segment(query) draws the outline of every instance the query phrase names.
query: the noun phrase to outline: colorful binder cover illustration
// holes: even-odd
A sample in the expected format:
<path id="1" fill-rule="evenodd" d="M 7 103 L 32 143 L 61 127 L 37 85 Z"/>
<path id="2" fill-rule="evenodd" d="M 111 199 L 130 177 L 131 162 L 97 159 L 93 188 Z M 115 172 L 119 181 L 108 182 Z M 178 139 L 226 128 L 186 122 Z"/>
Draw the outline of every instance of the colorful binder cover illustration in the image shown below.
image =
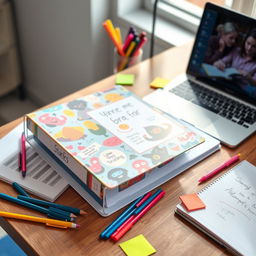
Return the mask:
<path id="1" fill-rule="evenodd" d="M 46 151 L 62 162 L 62 166 L 88 191 L 101 203 L 106 189 L 118 188 L 122 190 L 142 180 L 150 170 L 169 161 L 178 155 L 203 142 L 204 138 L 189 129 L 170 116 L 146 103 L 121 86 L 117 86 L 104 91 L 98 92 L 66 103 L 26 115 L 27 128 L 33 133 L 34 137 Z"/>

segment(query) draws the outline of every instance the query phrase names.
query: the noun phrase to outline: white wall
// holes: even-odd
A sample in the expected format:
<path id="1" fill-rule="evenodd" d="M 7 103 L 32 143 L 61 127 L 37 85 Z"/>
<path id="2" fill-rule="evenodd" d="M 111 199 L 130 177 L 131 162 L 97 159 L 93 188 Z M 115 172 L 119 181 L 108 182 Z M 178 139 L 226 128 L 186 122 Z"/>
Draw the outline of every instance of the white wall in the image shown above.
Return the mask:
<path id="1" fill-rule="evenodd" d="M 103 30 L 101 23 L 108 17 L 109 11 L 109 0 L 14 0 L 15 4 L 22 57 L 25 74 L 25 82 L 28 94 L 33 96 L 41 104 L 46 104 L 70 93 L 80 89 L 109 75 L 112 69 L 109 64 L 109 60 L 112 54 L 109 50 L 110 46 L 110 42 Z"/>

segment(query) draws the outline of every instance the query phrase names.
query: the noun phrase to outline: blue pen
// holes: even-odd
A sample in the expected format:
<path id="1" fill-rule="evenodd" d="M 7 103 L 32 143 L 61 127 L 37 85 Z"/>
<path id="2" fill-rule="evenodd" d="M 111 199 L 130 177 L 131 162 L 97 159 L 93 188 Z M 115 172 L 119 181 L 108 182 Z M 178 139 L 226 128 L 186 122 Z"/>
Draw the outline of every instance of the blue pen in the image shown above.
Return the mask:
<path id="1" fill-rule="evenodd" d="M 53 207 L 59 209 L 72 213 L 77 214 L 85 214 L 85 212 L 77 208 L 72 207 L 58 204 L 46 201 L 33 198 L 24 196 L 23 195 L 19 195 L 17 198 L 28 202 L 33 203 L 37 205 Z"/>
<path id="2" fill-rule="evenodd" d="M 31 197 L 29 195 L 18 183 L 14 182 L 13 181 L 12 185 L 15 190 L 20 194 L 26 197 Z"/>
<path id="3" fill-rule="evenodd" d="M 144 209 L 156 196 L 162 192 L 162 189 L 159 189 L 150 197 L 139 207 L 135 210 L 134 215 L 136 215 Z"/>
<path id="4" fill-rule="evenodd" d="M 138 214 L 138 213 L 144 209 L 146 205 L 148 205 L 160 192 L 161 194 L 162 189 L 158 189 L 155 193 L 148 198 L 142 205 L 137 208 L 134 208 L 130 213 L 126 215 L 122 218 L 113 226 L 106 232 L 104 238 L 107 239 L 125 222 L 130 216 Z"/>
<path id="5" fill-rule="evenodd" d="M 105 236 L 106 233 L 117 223 L 125 216 L 131 212 L 135 207 L 138 202 L 144 197 L 142 196 L 141 196 L 133 202 L 119 217 L 115 220 L 100 234 L 100 238 L 107 239 Z"/>
<path id="6" fill-rule="evenodd" d="M 50 209 L 49 209 L 33 204 L 16 198 L 3 193 L 0 193 L 0 198 L 4 199 L 11 202 L 24 206 L 29 208 L 40 212 L 46 214 L 53 216 L 53 219 L 55 215 L 57 219 L 62 218 L 63 220 L 67 220 L 70 221 L 71 219 L 71 217 L 63 214 L 59 212 L 61 210 L 55 211 L 57 210 L 52 208 Z"/>
<path id="7" fill-rule="evenodd" d="M 130 216 L 134 215 L 134 213 L 136 209 L 135 207 L 134 209 L 133 209 L 126 215 L 117 222 L 106 232 L 105 233 L 103 238 L 106 239 L 110 238 L 111 235 L 126 221 Z"/>

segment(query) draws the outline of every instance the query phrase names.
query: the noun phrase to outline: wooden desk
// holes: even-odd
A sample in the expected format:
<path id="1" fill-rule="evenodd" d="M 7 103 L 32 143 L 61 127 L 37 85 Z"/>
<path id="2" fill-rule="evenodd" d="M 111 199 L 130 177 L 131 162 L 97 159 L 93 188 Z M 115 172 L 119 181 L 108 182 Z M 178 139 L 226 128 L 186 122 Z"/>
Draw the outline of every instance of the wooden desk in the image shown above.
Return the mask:
<path id="1" fill-rule="evenodd" d="M 157 255 L 215 255 L 229 255 L 222 247 L 202 233 L 174 214 L 175 207 L 179 202 L 178 196 L 182 194 L 196 192 L 203 187 L 198 185 L 197 181 L 205 172 L 205 170 L 210 170 L 218 165 L 231 156 L 239 152 L 242 154 L 242 159 L 248 159 L 251 163 L 256 164 L 256 135 L 254 135 L 240 146 L 235 149 L 230 149 L 223 147 L 217 152 L 198 164 L 161 186 L 167 192 L 165 197 L 142 218 L 119 242 L 125 241 L 139 234 L 143 234 L 157 250 Z M 54 228 L 48 228 L 43 225 L 34 223 L 26 223 L 22 221 L 14 220 L 6 220 L 0 217 L 0 223 L 3 227 L 23 249 L 28 255 L 55 256 L 55 255 L 68 256 L 87 255 L 91 256 L 102 255 L 124 255 L 117 242 L 116 245 L 110 241 L 102 241 L 98 239 L 99 235 L 103 229 L 115 219 L 119 213 L 114 214 L 106 218 L 100 216 L 70 187 L 56 202 L 65 204 L 87 210 L 89 215 L 82 217 L 78 217 L 78 222 L 82 227 L 78 230 L 62 230 Z M 127 73 L 132 73 L 136 74 L 136 82 L 134 86 L 126 87 L 141 96 L 143 96 L 150 92 L 149 83 L 154 78 L 158 76 L 172 79 L 177 75 L 185 71 L 192 43 L 185 46 L 171 49 L 155 57 L 125 71 Z M 54 103 L 59 103 L 97 91 L 114 85 L 115 75 L 103 80 L 64 98 Z M 0 203 L 0 209 L 4 211 L 17 212 L 23 214 L 28 214 L 40 216 L 37 212 L 25 210 L 26 209 L 1 200 Z M 0 138 L 4 135 L 18 124 L 21 119 L 0 127 Z M 14 196 L 16 195 L 11 186 L 1 182 L 0 185 L 0 191 Z"/>

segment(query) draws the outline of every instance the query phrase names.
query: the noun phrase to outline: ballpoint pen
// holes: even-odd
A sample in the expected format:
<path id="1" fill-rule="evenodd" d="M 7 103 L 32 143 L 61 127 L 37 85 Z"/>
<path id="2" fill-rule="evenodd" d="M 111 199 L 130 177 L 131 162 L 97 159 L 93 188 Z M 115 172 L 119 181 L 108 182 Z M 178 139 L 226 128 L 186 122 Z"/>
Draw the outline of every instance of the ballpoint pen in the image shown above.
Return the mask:
<path id="1" fill-rule="evenodd" d="M 111 235 L 111 239 L 114 241 L 118 241 L 123 235 L 131 229 L 133 225 L 147 213 L 165 194 L 165 191 L 161 191 L 161 192 L 157 194 L 157 195 L 151 202 L 144 206 L 144 207 L 141 211 L 136 214 L 132 216 L 121 226 Z"/>
<path id="2" fill-rule="evenodd" d="M 143 196 L 141 196 L 132 203 L 125 211 L 121 213 L 118 218 L 113 221 L 100 235 L 100 238 L 107 239 L 110 237 L 110 236 L 125 220 L 131 216 L 136 209 L 136 207 L 139 207 L 142 201 L 143 203 L 151 194 L 150 192 Z"/>
<path id="3" fill-rule="evenodd" d="M 13 182 L 12 185 L 15 190 L 20 194 L 27 197 L 30 197 L 28 193 L 16 182 Z"/>
<path id="4" fill-rule="evenodd" d="M 86 214 L 86 212 L 77 208 L 64 205 L 54 203 L 38 199 L 29 197 L 23 195 L 19 195 L 17 198 L 34 204 L 43 206 L 52 207 L 59 209 L 61 209 L 68 212 L 76 214 L 82 215 Z"/>
<path id="5" fill-rule="evenodd" d="M 223 164 L 216 168 L 212 171 L 206 175 L 202 177 L 198 180 L 199 184 L 208 180 L 226 168 L 232 164 L 239 160 L 240 156 L 240 154 L 238 154 L 232 157 L 227 161 L 223 163 Z"/>
<path id="6" fill-rule="evenodd" d="M 49 217 L 69 221 L 74 221 L 75 219 L 73 214 L 53 207 L 45 208 L 31 203 L 26 201 L 21 200 L 6 194 L 2 193 L 0 193 L 0 198 L 29 208 L 45 214 Z"/>

